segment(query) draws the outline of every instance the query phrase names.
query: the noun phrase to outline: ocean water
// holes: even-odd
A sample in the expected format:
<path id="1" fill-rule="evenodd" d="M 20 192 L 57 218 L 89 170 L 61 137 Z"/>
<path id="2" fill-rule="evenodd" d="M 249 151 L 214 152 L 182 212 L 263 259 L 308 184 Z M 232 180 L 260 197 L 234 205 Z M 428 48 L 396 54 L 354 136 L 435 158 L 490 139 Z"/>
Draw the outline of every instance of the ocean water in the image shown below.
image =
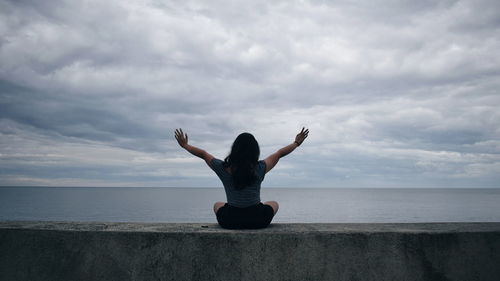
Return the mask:
<path id="1" fill-rule="evenodd" d="M 357 189 L 347 188 L 263 188 L 261 192 L 261 201 L 274 200 L 279 201 L 280 209 L 273 221 L 285 223 L 323 223 L 352 222 L 356 223 L 401 222 L 500 222 L 500 189 L 387 189 L 379 188 L 373 189 L 361 188 Z M 155 188 L 133 187 L 0 187 L 0 221 L 21 220 L 80 221 L 115 222 L 193 222 L 216 223 L 212 208 L 214 201 L 225 201 L 225 194 L 223 188 Z"/>

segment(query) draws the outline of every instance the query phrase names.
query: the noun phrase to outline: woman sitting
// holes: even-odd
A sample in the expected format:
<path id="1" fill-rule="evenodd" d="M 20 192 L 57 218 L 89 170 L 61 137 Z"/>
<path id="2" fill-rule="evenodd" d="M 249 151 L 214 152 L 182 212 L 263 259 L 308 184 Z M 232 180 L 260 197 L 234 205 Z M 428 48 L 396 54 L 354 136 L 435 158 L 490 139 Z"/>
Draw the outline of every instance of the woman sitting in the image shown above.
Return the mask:
<path id="1" fill-rule="evenodd" d="M 243 229 L 247 228 L 252 229 L 267 227 L 278 210 L 279 206 L 276 201 L 267 201 L 262 203 L 260 199 L 260 192 L 261 184 L 266 173 L 270 171 L 278 162 L 280 158 L 286 156 L 297 148 L 308 137 L 309 129 L 302 128 L 301 132 L 296 135 L 294 142 L 280 149 L 263 160 L 259 160 L 260 149 L 257 140 L 249 133 L 242 133 L 235 140 L 232 146 L 230 154 L 223 161 L 216 158 L 204 150 L 188 144 L 188 136 L 180 129 L 175 129 L 175 137 L 181 147 L 182 147 L 192 154 L 205 160 L 208 165 L 218 176 L 222 182 L 226 193 L 227 202 L 217 202 L 213 205 L 217 220 L 221 227 L 232 229 Z"/>

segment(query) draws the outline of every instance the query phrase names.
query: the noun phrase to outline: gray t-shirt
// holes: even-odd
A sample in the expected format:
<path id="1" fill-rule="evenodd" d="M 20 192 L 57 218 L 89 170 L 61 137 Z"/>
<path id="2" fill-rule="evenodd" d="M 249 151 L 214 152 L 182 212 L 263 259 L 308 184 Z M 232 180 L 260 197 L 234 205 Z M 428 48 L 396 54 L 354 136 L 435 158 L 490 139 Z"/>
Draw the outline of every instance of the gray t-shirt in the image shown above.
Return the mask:
<path id="1" fill-rule="evenodd" d="M 263 160 L 259 161 L 256 167 L 256 171 L 258 179 L 254 185 L 248 186 L 240 190 L 234 188 L 234 183 L 231 174 L 226 171 L 223 165 L 223 161 L 219 159 L 214 158 L 211 162 L 211 167 L 220 179 L 222 182 L 225 189 L 227 201 L 231 206 L 238 207 L 242 208 L 251 206 L 260 203 L 260 193 L 261 183 L 264 178 L 266 169 L 266 165 Z"/>

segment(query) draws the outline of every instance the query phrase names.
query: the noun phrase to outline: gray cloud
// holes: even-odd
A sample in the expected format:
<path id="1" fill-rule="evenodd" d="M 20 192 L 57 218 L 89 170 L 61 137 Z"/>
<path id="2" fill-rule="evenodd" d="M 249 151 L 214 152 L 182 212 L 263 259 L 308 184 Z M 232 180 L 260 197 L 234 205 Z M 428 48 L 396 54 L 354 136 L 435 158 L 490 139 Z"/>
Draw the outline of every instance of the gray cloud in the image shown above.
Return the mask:
<path id="1" fill-rule="evenodd" d="M 209 170 L 176 146 L 171 133 L 176 126 L 186 128 L 194 145 L 199 145 L 221 158 L 225 156 L 235 136 L 242 131 L 254 132 L 262 147 L 263 157 L 291 141 L 297 130 L 304 125 L 311 128 L 310 139 L 299 151 L 283 160 L 265 182 L 270 186 L 345 186 L 498 187 L 500 167 L 500 95 L 499 23 L 500 7 L 495 1 L 371 1 L 356 3 L 349 1 L 253 1 L 249 2 L 151 1 L 142 2 L 96 1 L 4 1 L 0 2 L 0 159 L 1 185 L 101 185 L 210 186 L 219 184 Z"/>

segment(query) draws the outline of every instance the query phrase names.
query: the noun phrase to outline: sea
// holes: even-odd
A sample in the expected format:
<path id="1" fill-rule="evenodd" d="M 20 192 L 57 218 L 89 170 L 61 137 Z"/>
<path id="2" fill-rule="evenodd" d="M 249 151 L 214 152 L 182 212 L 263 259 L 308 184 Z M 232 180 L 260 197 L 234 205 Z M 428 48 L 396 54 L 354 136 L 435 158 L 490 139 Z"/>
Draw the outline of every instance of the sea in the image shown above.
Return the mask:
<path id="1" fill-rule="evenodd" d="M 263 188 L 261 192 L 261 201 L 274 200 L 279 202 L 280 208 L 273 221 L 279 223 L 406 223 L 429 222 L 500 222 L 500 188 L 483 189 L 479 188 L 442 188 L 438 189 L 420 188 Z M 0 187 L 0 221 L 72 221 L 91 222 L 186 222 L 217 223 L 212 207 L 215 201 L 226 201 L 223 187 L 214 188 L 118 187 Z"/>

